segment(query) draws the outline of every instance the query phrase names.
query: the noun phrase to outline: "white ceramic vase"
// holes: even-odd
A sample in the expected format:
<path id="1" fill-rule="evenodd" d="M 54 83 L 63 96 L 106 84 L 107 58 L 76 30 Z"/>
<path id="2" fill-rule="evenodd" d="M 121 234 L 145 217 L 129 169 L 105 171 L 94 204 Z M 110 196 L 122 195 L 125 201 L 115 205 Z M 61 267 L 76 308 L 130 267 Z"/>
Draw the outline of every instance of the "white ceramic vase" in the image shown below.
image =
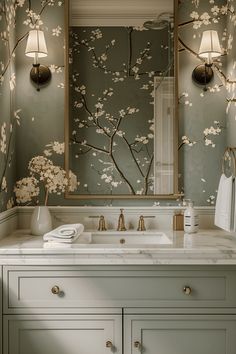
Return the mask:
<path id="1" fill-rule="evenodd" d="M 34 209 L 31 219 L 31 234 L 37 236 L 41 236 L 48 232 L 52 230 L 52 222 L 51 215 L 47 206 L 36 206 Z"/>

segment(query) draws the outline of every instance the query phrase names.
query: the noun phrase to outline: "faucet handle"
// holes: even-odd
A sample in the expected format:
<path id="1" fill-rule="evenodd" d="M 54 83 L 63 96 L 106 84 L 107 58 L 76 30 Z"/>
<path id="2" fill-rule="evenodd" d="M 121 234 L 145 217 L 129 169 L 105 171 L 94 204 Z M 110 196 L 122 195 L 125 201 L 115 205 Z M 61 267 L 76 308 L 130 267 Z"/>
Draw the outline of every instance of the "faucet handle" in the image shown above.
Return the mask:
<path id="1" fill-rule="evenodd" d="M 146 231 L 146 229 L 144 219 L 147 218 L 155 218 L 155 216 L 145 216 L 141 215 L 139 218 L 138 226 L 137 231 Z"/>
<path id="2" fill-rule="evenodd" d="M 139 218 L 138 226 L 137 231 L 145 231 L 146 230 L 145 226 L 144 217 L 142 214 Z"/>
<path id="3" fill-rule="evenodd" d="M 98 216 L 89 216 L 89 218 L 95 218 L 99 219 L 98 227 L 98 231 L 105 231 L 107 230 L 105 221 L 105 217 L 102 215 Z"/>
<path id="4" fill-rule="evenodd" d="M 120 213 L 118 221 L 117 231 L 126 231 L 125 222 L 124 214 L 123 213 L 124 209 L 122 207 L 120 210 Z"/>
<path id="5" fill-rule="evenodd" d="M 102 215 L 101 214 L 99 221 L 98 231 L 105 231 L 107 230 L 105 221 L 105 217 Z"/>

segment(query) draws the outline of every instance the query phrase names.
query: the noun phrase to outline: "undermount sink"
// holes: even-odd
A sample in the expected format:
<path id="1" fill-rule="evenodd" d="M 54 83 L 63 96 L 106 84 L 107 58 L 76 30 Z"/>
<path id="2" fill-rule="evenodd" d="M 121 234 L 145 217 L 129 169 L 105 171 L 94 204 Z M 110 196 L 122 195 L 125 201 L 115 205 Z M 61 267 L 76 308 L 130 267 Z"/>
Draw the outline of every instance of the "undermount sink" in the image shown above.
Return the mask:
<path id="1" fill-rule="evenodd" d="M 135 245 L 139 246 L 146 245 L 169 245 L 173 243 L 168 236 L 164 232 L 148 231 L 107 231 L 105 232 L 95 232 L 91 234 L 90 244 L 94 244 L 117 245 Z"/>

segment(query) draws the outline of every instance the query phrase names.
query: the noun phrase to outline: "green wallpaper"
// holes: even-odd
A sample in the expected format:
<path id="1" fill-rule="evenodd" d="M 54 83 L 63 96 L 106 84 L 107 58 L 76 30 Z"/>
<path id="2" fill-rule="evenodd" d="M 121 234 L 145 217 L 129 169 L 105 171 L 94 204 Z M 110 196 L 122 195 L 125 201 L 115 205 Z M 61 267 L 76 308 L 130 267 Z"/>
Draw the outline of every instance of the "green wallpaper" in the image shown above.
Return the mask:
<path id="1" fill-rule="evenodd" d="M 1 1 L 0 14 L 0 78 L 2 83 L 0 87 L 0 176 L 5 177 L 1 190 L 1 211 L 12 206 L 11 199 L 14 180 L 29 176 L 28 164 L 32 157 L 39 155 L 45 155 L 59 165 L 63 166 L 63 145 L 58 144 L 64 141 L 64 66 L 63 18 L 64 14 L 63 1 L 17 0 L 19 1 Z M 233 41 L 235 30 L 235 1 L 206 0 L 180 1 L 179 28 L 179 35 L 181 40 L 180 51 L 180 86 L 179 95 L 180 127 L 179 141 L 180 163 L 180 185 L 186 196 L 193 199 L 197 205 L 210 205 L 214 204 L 220 172 L 220 161 L 228 138 L 228 144 L 233 145 L 236 137 L 235 120 L 235 106 L 233 102 L 229 107 L 226 113 L 228 97 L 234 98 L 235 86 L 235 45 Z M 52 72 L 52 79 L 48 86 L 38 92 L 34 89 L 29 80 L 29 71 L 31 67 L 31 60 L 24 55 L 26 42 L 24 36 L 34 23 L 40 20 L 45 33 L 49 54 L 47 58 L 42 59 L 42 63 L 51 66 Z M 207 92 L 203 93 L 202 89 L 192 82 L 191 75 L 193 68 L 201 62 L 196 55 L 198 51 L 202 30 L 216 28 L 222 45 L 229 55 L 221 57 L 219 62 L 214 66 L 215 76 L 214 81 L 209 86 Z M 60 205 L 75 205 L 80 203 L 64 199 L 62 195 L 55 195 L 49 198 L 49 204 Z M 16 25 L 14 21 L 15 15 L 11 17 L 12 25 L 8 27 L 3 15 L 7 3 L 7 13 L 16 14 Z M 5 143 L 11 152 L 6 159 L 5 152 L 1 150 Z M 90 201 L 91 205 L 102 204 L 112 204 L 108 201 Z M 11 49 L 17 44 L 10 59 L 7 43 L 11 43 Z M 120 204 L 127 205 L 142 204 L 138 201 L 120 202 Z M 5 29 L 9 28 L 10 36 L 5 41 Z M 154 201 L 143 201 L 142 205 L 152 205 Z M 165 201 L 161 201 L 161 205 L 170 204 Z M 6 65 L 9 61 L 9 66 L 5 72 Z M 231 78 L 230 87 L 227 78 Z M 119 204 L 114 200 L 113 205 Z"/>
<path id="2" fill-rule="evenodd" d="M 158 130 L 158 120 L 154 123 L 154 101 L 155 90 L 158 86 L 154 89 L 154 77 L 159 77 L 160 86 L 167 76 L 173 76 L 173 32 L 168 25 L 166 28 L 158 31 L 141 29 L 136 27 L 71 27 L 70 32 L 70 97 L 70 135 L 70 167 L 78 177 L 80 183 L 75 194 L 138 194 L 149 195 L 154 193 L 154 125 L 156 124 Z"/>
<path id="3" fill-rule="evenodd" d="M 229 15 L 229 19 L 227 29 L 229 34 L 228 41 L 227 69 L 227 76 L 228 82 L 226 83 L 227 95 L 227 106 L 226 111 L 227 115 L 226 119 L 227 133 L 227 146 L 236 147 L 236 45 L 234 41 L 236 38 L 235 14 L 233 10 Z M 228 2 L 233 7 L 235 7 L 235 1 L 232 0 Z"/>
<path id="4" fill-rule="evenodd" d="M 14 105 L 16 77 L 15 64 L 15 60 L 13 55 L 11 55 L 15 40 L 15 14 L 18 7 L 14 0 L 0 1 L 0 212 L 12 207 L 14 203 L 13 196 L 13 189 L 16 177 L 15 174 L 15 159 L 16 155 L 15 150 L 15 133 L 18 120 L 18 116 Z"/>

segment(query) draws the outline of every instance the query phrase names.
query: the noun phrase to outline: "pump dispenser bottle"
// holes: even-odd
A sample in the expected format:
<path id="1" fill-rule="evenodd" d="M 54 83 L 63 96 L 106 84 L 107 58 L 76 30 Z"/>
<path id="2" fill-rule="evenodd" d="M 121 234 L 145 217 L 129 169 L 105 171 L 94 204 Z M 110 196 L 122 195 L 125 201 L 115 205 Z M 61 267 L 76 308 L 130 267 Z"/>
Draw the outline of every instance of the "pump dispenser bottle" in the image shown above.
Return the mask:
<path id="1" fill-rule="evenodd" d="M 199 217 L 197 212 L 194 208 L 194 205 L 192 201 L 190 200 L 185 200 L 186 204 L 187 202 L 187 207 L 184 213 L 184 229 L 185 233 L 195 233 L 198 231 L 199 225 Z"/>

